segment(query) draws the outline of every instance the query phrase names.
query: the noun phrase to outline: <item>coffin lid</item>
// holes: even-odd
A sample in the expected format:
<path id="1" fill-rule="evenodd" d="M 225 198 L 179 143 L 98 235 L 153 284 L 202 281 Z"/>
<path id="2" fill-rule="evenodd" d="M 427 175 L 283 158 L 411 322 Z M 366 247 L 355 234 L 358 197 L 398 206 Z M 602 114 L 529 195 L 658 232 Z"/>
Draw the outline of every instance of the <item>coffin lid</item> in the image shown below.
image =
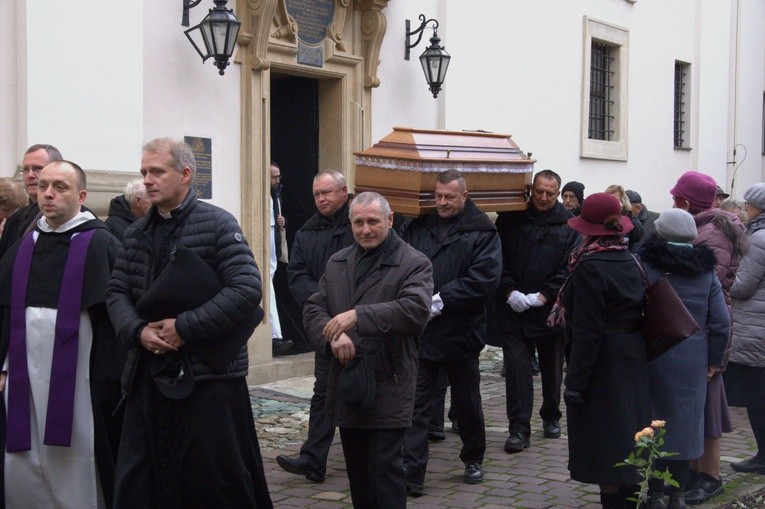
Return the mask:
<path id="1" fill-rule="evenodd" d="M 523 152 L 512 139 L 511 135 L 480 131 L 459 131 L 397 127 L 374 145 L 360 152 L 355 152 L 357 165 L 369 166 L 405 170 L 410 167 L 419 171 L 433 171 L 438 172 L 451 168 L 470 173 L 491 171 L 506 172 L 532 172 L 535 160 Z M 390 160 L 387 165 L 384 160 Z"/>
<path id="2" fill-rule="evenodd" d="M 363 151 L 354 153 L 356 157 L 355 192 L 373 191 L 385 196 L 394 212 L 420 217 L 437 209 L 434 194 L 437 174 L 448 169 L 458 170 L 464 177 L 470 197 L 479 208 L 487 212 L 522 210 L 527 207 L 528 189 L 531 183 L 534 159 L 522 152 L 509 135 L 478 131 L 456 131 L 394 127 L 393 131 L 373 146 Z"/>

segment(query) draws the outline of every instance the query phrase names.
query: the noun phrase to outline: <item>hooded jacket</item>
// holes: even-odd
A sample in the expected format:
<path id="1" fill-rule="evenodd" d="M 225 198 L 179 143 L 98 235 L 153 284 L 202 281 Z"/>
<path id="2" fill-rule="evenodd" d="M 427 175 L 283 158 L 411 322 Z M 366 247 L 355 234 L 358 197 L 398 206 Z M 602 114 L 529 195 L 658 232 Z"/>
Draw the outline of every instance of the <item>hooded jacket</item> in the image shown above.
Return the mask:
<path id="1" fill-rule="evenodd" d="M 126 201 L 125 195 L 119 195 L 111 200 L 107 218 L 105 222 L 114 236 L 121 242 L 124 240 L 125 229 L 138 219 L 132 212 L 130 208 L 130 204 Z"/>
<path id="2" fill-rule="evenodd" d="M 735 214 L 717 209 L 711 209 L 697 213 L 694 217 L 699 234 L 692 244 L 704 244 L 714 252 L 716 259 L 716 274 L 722 286 L 723 295 L 731 317 L 732 313 L 731 306 L 732 302 L 730 290 L 734 282 L 740 259 L 748 250 L 748 240 L 740 220 Z M 721 368 L 721 372 L 727 363 L 730 345 L 730 340 L 726 349 L 725 359 Z"/>
<path id="3" fill-rule="evenodd" d="M 733 284 L 740 259 L 748 250 L 748 243 L 743 226 L 737 215 L 718 209 L 710 209 L 698 213 L 694 217 L 699 234 L 692 244 L 703 244 L 710 248 L 714 253 L 717 261 L 716 266 L 716 273 L 722 285 L 727 306 L 731 305 L 730 289 Z"/>
<path id="4" fill-rule="evenodd" d="M 730 332 L 730 320 L 722 293 L 722 288 L 714 272 L 717 260 L 713 251 L 705 245 L 694 245 L 690 248 L 672 245 L 655 234 L 646 240 L 640 251 L 640 259 L 644 264 L 650 281 L 654 281 L 665 273 L 672 286 L 701 329 L 689 338 L 708 336 L 708 359 L 707 366 L 720 366 L 723 362 L 723 356 Z"/>
<path id="5" fill-rule="evenodd" d="M 666 274 L 669 282 L 701 329 L 648 364 L 651 393 L 652 418 L 666 420 L 669 424 L 665 437 L 666 449 L 675 452 L 678 460 L 687 460 L 699 457 L 704 451 L 704 418 L 708 383 L 707 374 L 709 368 L 723 365 L 725 348 L 730 334 L 730 318 L 723 296 L 720 282 L 715 274 L 716 259 L 714 253 L 705 245 L 685 246 L 671 244 L 654 234 L 641 247 L 641 258 L 651 282 Z"/>

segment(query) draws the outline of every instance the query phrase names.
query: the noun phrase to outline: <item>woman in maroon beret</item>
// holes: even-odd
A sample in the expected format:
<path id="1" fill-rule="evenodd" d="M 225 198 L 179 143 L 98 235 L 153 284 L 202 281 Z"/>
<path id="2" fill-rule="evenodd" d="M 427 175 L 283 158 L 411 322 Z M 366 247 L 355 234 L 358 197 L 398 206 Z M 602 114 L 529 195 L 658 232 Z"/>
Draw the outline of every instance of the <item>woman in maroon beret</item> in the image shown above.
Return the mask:
<path id="1" fill-rule="evenodd" d="M 627 499 L 635 496 L 641 478 L 633 467 L 614 467 L 626 458 L 635 446 L 635 433 L 650 424 L 651 415 L 644 339 L 639 327 L 644 289 L 641 274 L 635 261 L 628 250 L 626 237 L 633 228 L 632 221 L 621 213 L 621 203 L 608 193 L 596 193 L 585 199 L 580 216 L 568 220 L 569 226 L 583 235 L 582 245 L 573 254 L 570 262 L 571 274 L 561 293 L 565 319 L 570 331 L 570 349 L 564 395 L 567 411 L 569 450 L 569 468 L 572 480 L 599 485 L 603 508 L 624 508 Z"/>

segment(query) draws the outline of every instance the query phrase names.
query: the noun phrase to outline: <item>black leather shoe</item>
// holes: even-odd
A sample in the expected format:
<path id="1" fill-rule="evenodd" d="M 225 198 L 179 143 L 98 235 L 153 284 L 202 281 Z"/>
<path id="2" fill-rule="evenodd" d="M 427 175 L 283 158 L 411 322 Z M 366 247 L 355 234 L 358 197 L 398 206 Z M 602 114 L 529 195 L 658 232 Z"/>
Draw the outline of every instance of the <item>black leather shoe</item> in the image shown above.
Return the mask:
<path id="1" fill-rule="evenodd" d="M 686 483 L 685 488 L 685 492 L 692 491 L 695 487 L 699 477 L 699 473 L 695 470 L 689 469 L 688 477 Z M 666 494 L 669 495 L 669 490 L 667 490 Z"/>
<path id="2" fill-rule="evenodd" d="M 724 490 L 722 480 L 720 479 L 715 479 L 707 474 L 702 472 L 700 472 L 696 483 L 693 489 L 685 493 L 685 501 L 687 505 L 698 505 L 703 503 L 710 499 L 722 494 Z"/>
<path id="3" fill-rule="evenodd" d="M 560 438 L 561 434 L 561 429 L 559 423 L 556 421 L 545 421 L 543 424 L 543 436 L 546 438 Z"/>
<path id="4" fill-rule="evenodd" d="M 428 436 L 428 440 L 431 442 L 439 442 L 444 441 L 446 437 L 443 429 L 433 429 L 429 431 Z"/>
<path id="5" fill-rule="evenodd" d="M 407 495 L 416 498 L 421 497 L 423 493 L 423 483 L 416 481 L 410 477 L 408 470 L 404 467 L 404 481 L 407 493 Z"/>
<path id="6" fill-rule="evenodd" d="M 667 504 L 663 493 L 659 492 L 660 493 L 653 493 L 649 494 L 645 502 L 641 504 L 641 508 L 646 509 L 667 509 Z"/>
<path id="7" fill-rule="evenodd" d="M 324 473 L 317 471 L 311 467 L 305 458 L 301 457 L 294 458 L 284 455 L 279 455 L 276 459 L 279 466 L 286 471 L 294 474 L 303 475 L 309 480 L 318 483 L 324 482 L 325 478 Z"/>
<path id="8" fill-rule="evenodd" d="M 684 495 L 683 491 L 675 490 L 670 494 L 667 505 L 667 509 L 686 509 L 686 504 Z"/>
<path id="9" fill-rule="evenodd" d="M 482 466 L 482 464 L 477 462 L 471 462 L 465 464 L 465 468 L 464 472 L 463 477 L 464 482 L 468 484 L 478 484 L 484 481 Z"/>
<path id="10" fill-rule="evenodd" d="M 504 445 L 504 450 L 509 453 L 514 453 L 523 451 L 523 449 L 530 447 L 530 439 L 521 433 L 514 433 L 509 436 Z"/>
<path id="11" fill-rule="evenodd" d="M 752 458 L 739 462 L 731 463 L 731 467 L 737 472 L 765 474 L 765 455 L 760 455 L 759 453 Z"/>
<path id="12" fill-rule="evenodd" d="M 290 340 L 286 340 L 278 338 L 274 338 L 272 341 L 272 356 L 279 356 L 286 355 L 290 351 L 293 346 L 293 342 Z"/>

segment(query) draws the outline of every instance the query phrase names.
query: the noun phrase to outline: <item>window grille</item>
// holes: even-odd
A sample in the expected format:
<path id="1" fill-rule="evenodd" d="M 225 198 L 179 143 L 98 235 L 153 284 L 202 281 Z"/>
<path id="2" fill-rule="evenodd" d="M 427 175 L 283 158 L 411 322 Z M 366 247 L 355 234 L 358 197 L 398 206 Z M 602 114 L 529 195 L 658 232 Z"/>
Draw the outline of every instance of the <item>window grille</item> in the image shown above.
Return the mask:
<path id="1" fill-rule="evenodd" d="M 612 141 L 614 133 L 614 102 L 613 97 L 614 87 L 613 82 L 614 72 L 611 67 L 615 59 L 612 55 L 613 48 L 611 45 L 593 40 L 591 46 L 590 93 L 589 124 L 588 137 L 592 139 Z"/>
<path id="2" fill-rule="evenodd" d="M 675 66 L 674 95 L 674 148 L 680 148 L 687 147 L 686 138 L 686 110 L 687 64 L 676 61 Z"/>

